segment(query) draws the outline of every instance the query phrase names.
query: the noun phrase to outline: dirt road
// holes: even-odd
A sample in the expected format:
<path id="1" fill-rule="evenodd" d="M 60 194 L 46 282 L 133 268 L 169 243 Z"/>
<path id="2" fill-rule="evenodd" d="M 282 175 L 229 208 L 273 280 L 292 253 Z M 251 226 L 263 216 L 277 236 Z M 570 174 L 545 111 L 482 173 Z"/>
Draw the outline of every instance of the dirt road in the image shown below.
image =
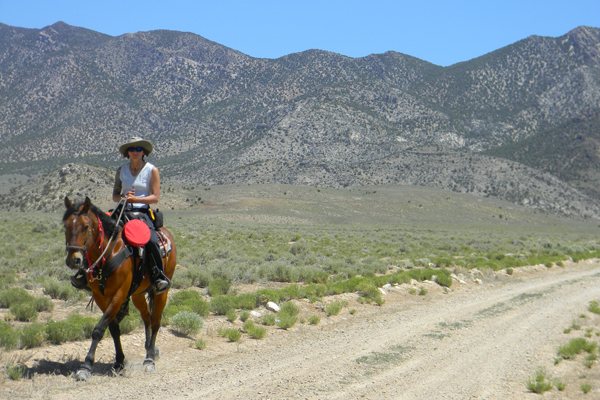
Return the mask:
<path id="1" fill-rule="evenodd" d="M 216 334 L 216 327 L 230 322 L 210 316 L 203 334 L 208 347 L 201 351 L 192 347 L 190 338 L 177 337 L 166 328 L 157 341 L 163 353 L 154 374 L 141 372 L 140 365 L 144 356 L 141 329 L 124 338 L 124 347 L 130 366 L 124 377 L 107 377 L 113 353 L 111 340 L 104 340 L 98 352 L 100 357 L 90 382 L 76 383 L 69 374 L 77 364 L 72 358 L 83 359 L 89 343 L 75 343 L 32 351 L 27 365 L 37 365 L 34 379 L 1 382 L 0 398 L 103 399 L 308 399 L 517 399 L 539 399 L 539 395 L 528 392 L 524 383 L 540 365 L 567 382 L 565 392 L 550 391 L 543 398 L 600 398 L 600 382 L 589 379 L 593 389 L 587 396 L 580 391 L 578 381 L 584 373 L 590 378 L 597 377 L 598 364 L 587 370 L 580 361 L 565 361 L 557 366 L 552 365 L 557 347 L 576 335 L 562 333 L 583 313 L 587 313 L 587 323 L 595 323 L 598 316 L 586 312 L 589 301 L 600 300 L 600 263 L 586 263 L 536 272 L 520 270 L 510 277 L 484 276 L 482 285 L 470 279 L 454 284 L 450 293 L 442 293 L 441 287 L 431 283 L 426 296 L 412 295 L 403 286 L 387 290 L 383 307 L 357 304 L 354 295 L 345 295 L 350 305 L 337 316 L 327 318 L 321 310 L 322 319 L 319 325 L 298 324 L 290 330 L 272 329 L 265 340 L 246 339 L 232 344 Z M 314 304 L 301 302 L 304 315 L 318 314 Z"/>

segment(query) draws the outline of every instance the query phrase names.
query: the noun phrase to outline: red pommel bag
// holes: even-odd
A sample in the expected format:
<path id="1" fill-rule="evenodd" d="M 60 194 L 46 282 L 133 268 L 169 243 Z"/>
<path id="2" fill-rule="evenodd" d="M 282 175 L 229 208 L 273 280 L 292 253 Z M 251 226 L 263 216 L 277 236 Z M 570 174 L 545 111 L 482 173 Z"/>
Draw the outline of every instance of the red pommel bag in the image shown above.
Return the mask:
<path id="1" fill-rule="evenodd" d="M 127 243 L 131 244 L 130 245 L 138 247 L 143 246 L 150 240 L 151 233 L 149 227 L 141 220 L 129 220 L 125 225 L 123 229 L 123 235 Z"/>

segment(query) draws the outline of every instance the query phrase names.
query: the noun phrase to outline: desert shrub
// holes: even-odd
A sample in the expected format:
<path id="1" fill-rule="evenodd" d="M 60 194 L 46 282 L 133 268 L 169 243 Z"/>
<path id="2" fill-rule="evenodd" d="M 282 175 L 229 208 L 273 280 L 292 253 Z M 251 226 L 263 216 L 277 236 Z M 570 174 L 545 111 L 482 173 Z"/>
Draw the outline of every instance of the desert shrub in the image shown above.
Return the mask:
<path id="1" fill-rule="evenodd" d="M 31 322 L 36 320 L 38 316 L 37 303 L 35 299 L 31 300 L 33 301 L 22 302 L 14 304 L 10 307 L 10 311 L 15 317 L 18 321 L 27 322 Z"/>
<path id="2" fill-rule="evenodd" d="M 172 287 L 175 289 L 185 289 L 193 286 L 193 281 L 188 270 L 175 270 L 172 280 Z"/>
<path id="3" fill-rule="evenodd" d="M 589 302 L 588 311 L 589 311 L 596 314 L 600 314 L 600 308 L 597 301 L 591 301 Z"/>
<path id="4" fill-rule="evenodd" d="M 19 340 L 19 332 L 13 329 L 9 323 L 0 320 L 0 346 L 6 350 L 12 350 L 18 347 Z"/>
<path id="5" fill-rule="evenodd" d="M 208 317 L 210 306 L 208 302 L 204 301 L 201 297 L 200 293 L 194 290 L 182 290 L 172 295 L 168 305 L 165 310 L 170 307 L 174 307 L 178 309 L 171 316 L 176 314 L 177 312 L 182 311 L 186 308 L 190 311 L 200 315 L 203 317 Z"/>
<path id="6" fill-rule="evenodd" d="M 234 308 L 232 308 L 228 310 L 226 314 L 226 317 L 229 322 L 234 322 L 238 317 L 238 315 Z"/>
<path id="7" fill-rule="evenodd" d="M 547 379 L 546 372 L 545 368 L 538 368 L 534 376 L 529 378 L 526 384 L 527 389 L 533 392 L 538 394 L 542 394 L 547 391 L 552 390 L 553 386 L 552 382 Z"/>
<path id="8" fill-rule="evenodd" d="M 69 316 L 66 320 L 60 321 L 56 321 L 50 320 L 46 326 L 46 334 L 48 341 L 54 344 L 60 344 L 67 341 L 73 341 L 90 338 L 92 334 L 93 330 L 97 323 L 97 319 L 93 317 L 84 317 L 77 313 L 69 315 Z"/>
<path id="9" fill-rule="evenodd" d="M 214 279 L 209 283 L 207 288 L 208 292 L 211 297 L 215 297 L 215 296 L 227 294 L 230 288 L 230 283 L 227 281 L 223 279 Z"/>
<path id="10" fill-rule="evenodd" d="M 64 301 L 70 300 L 77 297 L 77 290 L 68 282 L 60 282 L 54 279 L 53 279 L 46 282 L 43 286 L 44 290 L 44 294 L 49 296 L 53 299 L 66 300 Z"/>
<path id="11" fill-rule="evenodd" d="M 369 281 L 364 281 L 357 285 L 357 290 L 359 295 L 370 301 L 375 301 L 381 298 L 381 293 L 375 285 Z"/>
<path id="12" fill-rule="evenodd" d="M 12 380 L 18 380 L 22 378 L 25 373 L 26 369 L 26 367 L 22 365 L 7 365 L 6 368 L 6 372 L 8 377 Z"/>
<path id="13" fill-rule="evenodd" d="M 121 334 L 127 334 L 132 332 L 136 330 L 140 326 L 141 318 L 139 313 L 134 313 L 124 317 L 119 324 Z"/>
<path id="14" fill-rule="evenodd" d="M 231 342 L 236 342 L 241 338 L 242 334 L 240 330 L 239 329 L 229 328 L 228 330 L 227 328 L 226 335 L 227 339 Z"/>
<path id="15" fill-rule="evenodd" d="M 285 314 L 293 317 L 297 316 L 299 313 L 299 307 L 292 302 L 289 301 L 281 305 L 280 312 L 277 314 L 280 315 Z"/>
<path id="16" fill-rule="evenodd" d="M 204 350 L 205 349 L 207 345 L 205 340 L 202 338 L 198 338 L 200 339 L 195 340 L 194 345 L 197 349 L 202 350 Z"/>
<path id="17" fill-rule="evenodd" d="M 250 317 L 250 312 L 246 310 L 245 310 L 241 312 L 239 317 L 242 322 L 246 322 Z"/>
<path id="18" fill-rule="evenodd" d="M 245 293 L 239 295 L 233 296 L 229 295 L 231 300 L 232 306 L 235 308 L 245 310 L 252 310 L 256 308 L 258 304 L 257 303 L 257 293 Z"/>
<path id="19" fill-rule="evenodd" d="M 261 305 L 265 305 L 269 302 L 271 302 L 278 303 L 280 298 L 279 296 L 279 292 L 278 290 L 268 289 L 259 289 L 256 293 L 257 298 L 257 302 Z"/>
<path id="20" fill-rule="evenodd" d="M 267 329 L 263 327 L 259 326 L 257 326 L 250 320 L 249 320 L 244 323 L 243 328 L 246 333 L 251 337 L 255 339 L 261 339 L 265 337 L 267 333 Z"/>
<path id="21" fill-rule="evenodd" d="M 580 384 L 580 388 L 581 390 L 584 394 L 588 394 L 591 391 L 592 387 L 588 382 L 583 382 Z"/>
<path id="22" fill-rule="evenodd" d="M 280 313 L 277 317 L 276 324 L 279 327 L 286 330 L 292 327 L 297 323 L 298 317 Z"/>
<path id="23" fill-rule="evenodd" d="M 320 321 L 320 317 L 316 315 L 312 315 L 308 317 L 308 322 L 312 325 L 317 325 Z"/>
<path id="24" fill-rule="evenodd" d="M 596 350 L 597 344 L 593 342 L 589 342 L 584 338 L 574 338 L 567 343 L 560 346 L 557 351 L 557 355 L 565 359 L 572 359 L 583 351 L 590 353 L 592 353 Z"/>
<path id="25" fill-rule="evenodd" d="M 182 334 L 187 335 L 195 335 L 202 329 L 204 321 L 202 317 L 195 313 L 187 311 L 182 311 L 172 317 L 170 323 L 172 328 Z"/>
<path id="26" fill-rule="evenodd" d="M 5 267 L 0 269 L 0 289 L 4 290 L 5 289 L 9 287 L 9 285 L 14 284 L 16 281 L 16 274 L 14 270 Z M 2 263 L 2 259 L 0 257 L 0 264 L 4 265 L 4 263 Z"/>
<path id="27" fill-rule="evenodd" d="M 9 308 L 13 305 L 19 303 L 25 302 L 34 301 L 34 296 L 30 295 L 25 289 L 19 288 L 8 288 L 0 291 L 0 308 Z"/>
<path id="28" fill-rule="evenodd" d="M 347 306 L 347 301 L 335 301 L 325 306 L 325 310 L 328 317 L 330 316 L 339 314 L 343 307 Z"/>
<path id="29" fill-rule="evenodd" d="M 54 308 L 54 303 L 49 299 L 45 297 L 38 297 L 35 302 L 36 306 L 36 310 L 39 312 L 48 311 L 52 311 Z"/>
<path id="30" fill-rule="evenodd" d="M 43 343 L 45 339 L 46 335 L 46 328 L 44 324 L 38 323 L 33 323 L 24 326 L 21 331 L 20 338 L 21 348 L 29 348 L 40 347 Z"/>
<path id="31" fill-rule="evenodd" d="M 274 326 L 276 323 L 276 318 L 274 314 L 272 314 L 268 313 L 261 316 L 261 322 L 263 325 L 270 326 Z"/>
<path id="32" fill-rule="evenodd" d="M 214 313 L 218 315 L 226 315 L 229 310 L 233 308 L 233 306 L 230 298 L 226 296 L 220 295 L 213 298 L 210 303 L 210 310 Z"/>

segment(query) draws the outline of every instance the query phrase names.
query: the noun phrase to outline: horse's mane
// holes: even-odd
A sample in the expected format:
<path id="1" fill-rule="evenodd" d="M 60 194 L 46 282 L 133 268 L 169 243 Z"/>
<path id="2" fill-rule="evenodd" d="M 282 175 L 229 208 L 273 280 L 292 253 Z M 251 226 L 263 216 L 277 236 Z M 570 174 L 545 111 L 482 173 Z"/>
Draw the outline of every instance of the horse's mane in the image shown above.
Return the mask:
<path id="1" fill-rule="evenodd" d="M 120 229 L 116 221 L 102 211 L 96 206 L 92 204 L 89 210 L 99 219 L 103 226 L 106 235 L 111 236 L 116 230 Z M 79 202 L 74 204 L 66 210 L 63 216 L 63 222 L 65 222 L 68 217 L 73 214 L 76 213 L 83 204 L 83 202 Z"/>

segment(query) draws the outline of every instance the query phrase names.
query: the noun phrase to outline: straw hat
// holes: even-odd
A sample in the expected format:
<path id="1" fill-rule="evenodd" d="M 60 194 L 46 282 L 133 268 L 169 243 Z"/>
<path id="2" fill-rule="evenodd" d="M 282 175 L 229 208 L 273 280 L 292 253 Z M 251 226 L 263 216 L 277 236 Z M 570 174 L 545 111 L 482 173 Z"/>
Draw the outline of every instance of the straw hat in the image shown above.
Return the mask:
<path id="1" fill-rule="evenodd" d="M 127 156 L 129 147 L 142 147 L 146 155 L 152 154 L 153 148 L 152 143 L 139 137 L 132 137 L 128 142 L 120 146 L 119 151 L 123 156 Z"/>

